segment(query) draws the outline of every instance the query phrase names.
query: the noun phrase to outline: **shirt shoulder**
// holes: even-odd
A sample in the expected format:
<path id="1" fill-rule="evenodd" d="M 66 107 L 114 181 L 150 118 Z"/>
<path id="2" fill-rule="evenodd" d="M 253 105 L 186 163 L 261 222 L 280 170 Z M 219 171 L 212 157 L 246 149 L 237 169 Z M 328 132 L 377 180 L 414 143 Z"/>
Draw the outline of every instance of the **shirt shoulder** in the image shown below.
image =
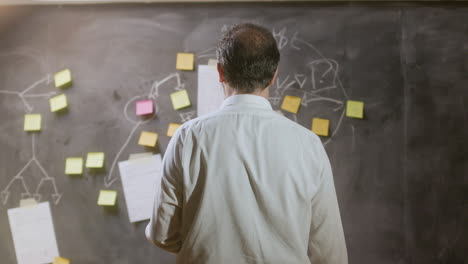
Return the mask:
<path id="1" fill-rule="evenodd" d="M 309 140 L 313 143 L 322 145 L 321 141 L 319 136 L 318 136 L 313 132 L 309 129 L 306 128 L 300 124 L 289 119 L 284 116 L 278 114 L 279 118 L 283 124 L 288 126 L 293 130 L 297 132 L 302 137 Z"/>
<path id="2" fill-rule="evenodd" d="M 260 121 L 273 123 L 276 126 L 285 129 L 311 144 L 323 146 L 322 145 L 320 138 L 310 130 L 301 125 L 274 111 L 270 110 L 266 110 L 250 112 L 224 111 L 220 110 L 191 120 L 184 123 L 179 129 L 181 134 L 184 136 L 191 134 L 195 135 L 199 133 L 203 130 L 205 131 L 224 122 L 226 118 L 239 115 L 240 116 L 251 116 L 258 117 Z"/>

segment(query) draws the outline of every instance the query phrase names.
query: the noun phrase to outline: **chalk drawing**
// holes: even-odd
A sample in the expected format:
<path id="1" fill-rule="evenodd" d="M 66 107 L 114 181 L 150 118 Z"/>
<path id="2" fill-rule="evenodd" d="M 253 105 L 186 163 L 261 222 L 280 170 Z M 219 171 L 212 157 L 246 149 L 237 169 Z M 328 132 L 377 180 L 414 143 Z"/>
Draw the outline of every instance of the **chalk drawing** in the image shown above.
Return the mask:
<path id="1" fill-rule="evenodd" d="M 303 88 L 307 80 L 307 78 L 305 74 L 295 74 L 295 75 L 294 79 L 295 77 L 296 82 L 299 86 L 299 88 Z"/>
<path id="2" fill-rule="evenodd" d="M 51 177 L 37 158 L 36 153 L 36 135 L 31 132 L 31 148 L 32 156 L 19 172 L 12 178 L 4 189 L 0 193 L 0 198 L 3 205 L 7 204 L 12 191 L 11 188 L 15 182 L 19 181 L 23 190 L 21 194 L 21 199 L 32 198 L 39 202 L 42 200 L 41 188 L 48 183 L 53 187 L 53 192 L 51 196 L 54 204 L 58 204 L 62 198 L 62 194 L 58 190 L 54 177 Z M 52 92 L 33 94 L 29 92 L 41 85 L 50 85 L 53 80 L 52 75 L 49 74 L 30 85 L 21 92 L 4 90 L 0 90 L 0 94 L 18 96 L 23 104 L 26 113 L 32 113 L 33 107 L 28 103 L 27 98 L 49 98 L 58 93 L 56 92 Z M 33 193 L 31 192 L 26 183 L 24 173 L 30 166 L 35 166 L 41 174 L 41 178 Z"/>
<path id="3" fill-rule="evenodd" d="M 269 100 L 274 107 L 280 105 L 288 90 L 292 91 L 296 94 L 300 93 L 302 98 L 301 107 L 313 107 L 315 102 L 326 102 L 335 105 L 332 109 L 333 112 L 341 111 L 338 121 L 332 130 L 331 136 L 324 141 L 324 145 L 329 144 L 340 128 L 345 112 L 344 104 L 348 97 L 346 92 L 339 77 L 340 65 L 336 60 L 324 56 L 321 51 L 308 41 L 301 39 L 298 32 L 293 32 L 291 37 L 289 37 L 288 28 L 283 26 L 279 31 L 273 28 L 272 32 L 275 39 L 280 50 L 295 50 L 316 57 L 311 61 L 304 63 L 304 72 L 291 72 L 282 77 L 277 77 L 276 81 L 270 91 L 271 95 Z M 343 95 L 342 97 L 335 97 L 325 96 L 324 92 L 335 89 L 339 89 Z M 295 123 L 298 119 L 297 114 L 287 113 Z"/>
<path id="4" fill-rule="evenodd" d="M 46 76 L 30 85 L 26 89 L 21 92 L 5 90 L 0 90 L 0 94 L 13 95 L 15 95 L 19 97 L 23 104 L 27 113 L 31 113 L 33 109 L 33 108 L 28 102 L 25 98 L 38 97 L 45 97 L 49 98 L 57 94 L 57 92 L 53 92 L 36 94 L 26 94 L 35 88 L 43 84 L 49 85 L 53 80 L 53 79 L 51 75 L 46 75 Z"/>
<path id="5" fill-rule="evenodd" d="M 104 178 L 104 184 L 107 189 L 114 184 L 118 179 L 115 174 L 115 170 L 118 162 L 122 154 L 128 145 L 140 126 L 147 123 L 152 121 L 156 116 L 158 112 L 158 104 L 154 102 L 155 110 L 152 116 L 144 120 L 139 119 L 135 118 L 131 118 L 131 112 L 134 116 L 134 103 L 138 100 L 150 100 L 157 101 L 159 97 L 159 93 L 162 86 L 166 83 L 172 80 L 176 80 L 176 85 L 171 89 L 176 91 L 185 89 L 185 84 L 181 80 L 179 73 L 172 73 L 167 76 L 161 80 L 152 82 L 151 88 L 147 94 L 143 95 L 138 95 L 133 97 L 126 103 L 123 111 L 126 120 L 133 124 L 133 126 L 130 132 L 124 142 L 115 156 L 112 162 L 110 167 L 109 172 Z M 195 116 L 195 111 L 189 111 L 187 112 L 181 112 L 179 113 L 181 120 L 181 122 L 185 122 L 191 119 Z"/>
<path id="6" fill-rule="evenodd" d="M 287 30 L 288 29 L 284 27 L 278 33 L 274 27 L 272 31 L 273 36 L 277 42 L 278 48 L 280 50 L 282 50 L 288 43 L 288 39 L 285 35 Z"/>
<path id="7" fill-rule="evenodd" d="M 211 47 L 211 48 L 204 50 L 200 52 L 197 52 L 197 58 L 206 58 L 204 57 L 216 58 L 216 47 Z"/>

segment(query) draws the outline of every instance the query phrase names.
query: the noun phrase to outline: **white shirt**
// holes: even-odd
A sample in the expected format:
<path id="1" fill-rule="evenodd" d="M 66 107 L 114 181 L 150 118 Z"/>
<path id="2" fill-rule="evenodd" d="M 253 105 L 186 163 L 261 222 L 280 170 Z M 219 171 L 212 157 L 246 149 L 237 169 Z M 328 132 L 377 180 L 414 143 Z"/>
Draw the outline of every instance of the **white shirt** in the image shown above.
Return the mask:
<path id="1" fill-rule="evenodd" d="M 156 197 L 153 216 L 146 230 L 147 238 L 161 248 L 177 254 L 177 263 L 204 264 L 232 264 L 257 263 L 300 264 L 304 263 L 323 264 L 344 264 L 348 262 L 345 242 L 330 163 L 319 138 L 312 132 L 273 111 L 267 99 L 253 95 L 236 95 L 227 98 L 219 111 L 190 121 L 184 124 L 170 141 L 163 160 L 161 195 Z"/>

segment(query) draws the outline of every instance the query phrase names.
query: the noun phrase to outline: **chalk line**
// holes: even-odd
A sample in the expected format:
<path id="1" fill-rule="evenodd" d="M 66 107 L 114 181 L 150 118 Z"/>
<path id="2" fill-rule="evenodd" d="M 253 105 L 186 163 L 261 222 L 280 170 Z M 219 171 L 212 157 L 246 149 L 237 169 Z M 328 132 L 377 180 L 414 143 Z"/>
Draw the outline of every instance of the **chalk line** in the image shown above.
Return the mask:
<path id="1" fill-rule="evenodd" d="M 109 174 L 105 177 L 105 184 L 106 188 L 110 187 L 117 179 L 116 178 L 112 178 L 112 175 L 118 160 L 124 149 L 126 148 L 134 134 L 138 128 L 142 123 L 143 122 L 139 122 L 135 124 L 126 140 L 115 157 L 112 163 Z"/>

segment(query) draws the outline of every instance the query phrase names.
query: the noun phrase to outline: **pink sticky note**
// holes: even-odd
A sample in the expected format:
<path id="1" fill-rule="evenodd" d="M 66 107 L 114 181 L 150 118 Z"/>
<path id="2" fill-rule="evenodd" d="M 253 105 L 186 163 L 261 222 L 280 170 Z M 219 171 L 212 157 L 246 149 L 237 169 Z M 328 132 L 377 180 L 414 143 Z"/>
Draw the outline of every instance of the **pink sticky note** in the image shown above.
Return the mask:
<path id="1" fill-rule="evenodd" d="M 153 112 L 154 107 L 153 106 L 153 101 L 151 100 L 145 100 L 141 101 L 137 101 L 136 104 L 136 114 L 140 116 L 143 115 L 152 114 Z"/>

